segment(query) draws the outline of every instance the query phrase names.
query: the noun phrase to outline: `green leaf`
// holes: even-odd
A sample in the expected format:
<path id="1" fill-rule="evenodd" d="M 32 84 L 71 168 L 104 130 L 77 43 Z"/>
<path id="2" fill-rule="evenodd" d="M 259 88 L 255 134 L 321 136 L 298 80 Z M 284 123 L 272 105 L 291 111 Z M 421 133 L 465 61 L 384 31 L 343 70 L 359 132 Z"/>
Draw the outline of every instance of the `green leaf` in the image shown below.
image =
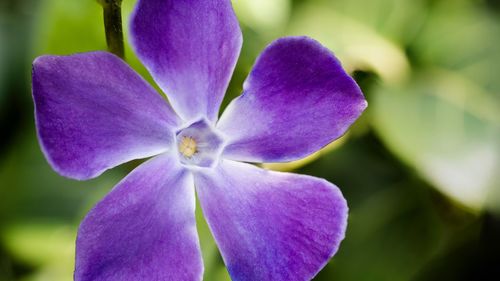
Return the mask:
<path id="1" fill-rule="evenodd" d="M 95 1 L 76 1 L 54 0 L 48 0 L 43 3 L 38 20 L 37 36 L 36 51 L 36 55 L 47 54 L 62 55 L 89 51 L 102 50 L 106 50 L 105 38 L 102 15 L 102 7 Z"/>
<path id="2" fill-rule="evenodd" d="M 74 257 L 74 242 L 76 238 L 76 230 L 67 225 L 50 223 L 26 223 L 11 225 L 4 230 L 2 237 L 3 242 L 9 252 L 16 258 L 32 265 L 38 266 L 45 265 L 56 262 L 63 262 L 72 268 Z"/>
<path id="3" fill-rule="evenodd" d="M 271 37 L 282 32 L 290 16 L 291 8 L 291 0 L 275 0 L 271 1 L 267 0 L 240 0 L 238 1 L 233 1 L 233 5 L 239 21 L 240 21 L 245 25 L 257 31 L 263 35 L 266 34 Z"/>
<path id="4" fill-rule="evenodd" d="M 375 90 L 371 107 L 374 127 L 387 146 L 406 163 L 417 170 L 424 178 L 453 199 L 474 210 L 481 210 L 487 203 L 488 196 L 495 186 L 500 160 L 500 117 L 497 104 L 492 94 L 485 91 L 480 87 L 458 74 L 441 70 L 433 70 L 418 75 L 409 83 L 402 86 L 379 85 Z"/>
<path id="5" fill-rule="evenodd" d="M 105 37 L 102 6 L 96 1 L 77 1 L 55 0 L 46 0 L 42 6 L 38 20 L 38 24 L 35 55 L 39 56 L 44 54 L 63 55 L 99 50 L 103 51 L 107 50 Z M 158 88 L 145 68 L 140 62 L 134 53 L 129 42 L 129 20 L 136 1 L 124 1 L 122 5 L 123 29 L 124 33 L 125 53 L 126 62 L 154 86 Z"/>
<path id="6" fill-rule="evenodd" d="M 76 228 L 63 224 L 45 223 L 17 223 L 6 228 L 2 234 L 1 239 L 7 250 L 16 260 L 21 261 L 37 268 L 34 273 L 27 276 L 21 280 L 25 281 L 60 280 L 72 280 L 74 264 L 74 241 L 76 237 Z"/>
<path id="7" fill-rule="evenodd" d="M 36 219 L 54 219 L 59 221 L 73 222 L 84 216 L 80 211 L 87 207 L 90 200 L 96 202 L 95 194 L 102 194 L 113 187 L 124 174 L 117 168 L 104 174 L 98 178 L 88 181 L 77 181 L 65 178 L 54 172 L 46 160 L 40 148 L 36 138 L 35 129 L 33 125 L 27 127 L 28 132 L 21 135 L 7 155 L 0 159 L 0 206 L 0 226 L 21 219 L 31 220 Z"/>
<path id="8" fill-rule="evenodd" d="M 302 6 L 296 11 L 289 29 L 289 35 L 307 35 L 317 40 L 333 51 L 340 59 L 347 70 L 352 71 L 361 69 L 376 72 L 382 79 L 394 83 L 406 79 L 409 73 L 409 63 L 405 54 L 401 48 L 394 42 L 384 36 L 374 27 L 326 4 L 313 3 Z"/>
<path id="9" fill-rule="evenodd" d="M 420 64 L 433 67 L 437 66 L 459 72 L 487 90 L 498 94 L 500 87 L 500 80 L 498 76 L 500 69 L 500 53 L 498 49 L 500 42 L 500 20 L 484 4 L 479 6 L 477 2 L 465 0 L 457 0 L 452 3 L 448 1 L 437 1 L 429 12 L 428 18 L 419 35 L 412 44 L 411 49 Z M 496 95 L 496 99 L 500 99 L 500 95 Z"/>
<path id="10" fill-rule="evenodd" d="M 371 28 L 383 37 L 395 42 L 400 45 L 412 40 L 415 36 L 426 18 L 427 1 L 419 0 L 373 0 L 369 1 L 363 0 L 336 0 L 334 1 L 325 0 L 321 1 L 315 1 L 327 4 L 339 14 L 341 14 L 353 20 Z"/>

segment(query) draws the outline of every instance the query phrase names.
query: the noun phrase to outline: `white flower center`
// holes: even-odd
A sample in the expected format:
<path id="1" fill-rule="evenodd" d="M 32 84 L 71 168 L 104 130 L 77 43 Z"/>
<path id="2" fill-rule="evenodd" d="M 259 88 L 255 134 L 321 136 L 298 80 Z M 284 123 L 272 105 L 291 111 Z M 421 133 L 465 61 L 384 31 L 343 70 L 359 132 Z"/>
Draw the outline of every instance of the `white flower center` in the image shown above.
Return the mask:
<path id="1" fill-rule="evenodd" d="M 191 167 L 196 166 L 205 168 L 209 167 L 213 167 L 218 160 L 223 148 L 223 139 L 221 136 L 206 120 L 202 119 L 187 126 L 177 131 L 176 136 L 177 148 L 180 162 L 184 165 Z"/>

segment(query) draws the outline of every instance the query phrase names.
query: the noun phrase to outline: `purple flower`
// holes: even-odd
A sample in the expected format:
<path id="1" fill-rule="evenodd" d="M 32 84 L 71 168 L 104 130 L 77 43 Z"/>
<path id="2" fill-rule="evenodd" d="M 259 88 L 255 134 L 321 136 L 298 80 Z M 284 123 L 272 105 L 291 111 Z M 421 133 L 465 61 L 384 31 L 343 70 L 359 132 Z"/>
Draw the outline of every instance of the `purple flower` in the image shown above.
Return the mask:
<path id="1" fill-rule="evenodd" d="M 135 169 L 92 209 L 80 226 L 76 243 L 75 280 L 202 280 L 203 265 L 195 222 L 195 189 L 205 216 L 233 280 L 307 280 L 312 278 L 336 252 L 345 232 L 347 220 L 347 205 L 339 189 L 325 180 L 308 176 L 267 171 L 244 162 L 280 162 L 296 160 L 312 153 L 344 134 L 365 108 L 366 102 L 358 86 L 345 72 L 333 54 L 314 40 L 304 37 L 284 37 L 269 45 L 258 58 L 244 85 L 243 94 L 233 101 L 217 121 L 219 107 L 241 48 L 242 35 L 229 0 L 139 0 L 131 22 L 133 44 L 140 58 L 169 99 L 171 105 L 120 59 L 108 53 L 96 52 L 66 56 L 44 56 L 36 59 L 33 66 L 33 93 L 38 135 L 42 149 L 52 167 L 63 176 L 81 180 L 93 178 L 110 168 L 133 159 L 153 157 Z"/>

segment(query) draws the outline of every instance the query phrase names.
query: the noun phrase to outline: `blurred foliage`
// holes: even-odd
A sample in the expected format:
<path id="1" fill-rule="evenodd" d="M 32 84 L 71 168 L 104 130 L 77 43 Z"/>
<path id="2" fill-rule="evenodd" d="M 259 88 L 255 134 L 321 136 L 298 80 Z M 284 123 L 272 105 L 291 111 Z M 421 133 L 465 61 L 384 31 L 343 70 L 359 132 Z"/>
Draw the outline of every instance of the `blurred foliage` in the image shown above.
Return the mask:
<path id="1" fill-rule="evenodd" d="M 390 18 L 385 15 L 377 15 L 388 11 L 386 6 L 398 6 L 403 1 L 387 1 L 383 0 L 373 1 L 305 1 L 297 8 L 294 16 L 291 20 L 288 34 L 295 35 L 307 35 L 314 38 L 334 51 L 347 69 L 352 71 L 357 70 L 373 71 L 383 79 L 392 82 L 404 79 L 409 73 L 409 63 L 402 49 L 388 36 L 382 34 L 385 26 L 388 31 L 392 29 L 383 24 L 372 25 L 368 22 L 377 21 L 373 18 L 379 18 L 379 21 L 385 21 Z M 397 26 L 404 26 L 407 17 L 395 18 Z M 358 7 L 365 7 L 366 5 L 379 7 L 375 9 L 371 7 L 360 9 Z M 380 7 L 376 5 L 385 2 L 390 2 Z M 414 3 L 414 1 L 405 1 L 409 3 Z"/>
<path id="2" fill-rule="evenodd" d="M 380 86 L 374 89 L 373 114 L 375 128 L 382 138 L 404 161 L 413 166 L 431 183 L 454 199 L 475 210 L 479 210 L 485 205 L 488 194 L 498 183 L 497 173 L 500 161 L 499 131 L 500 113 L 491 100 L 491 95 L 457 74 L 443 71 L 428 70 L 424 73 L 414 75 L 414 80 L 404 86 L 395 88 Z M 500 198 L 489 198 L 494 202 L 500 202 Z"/>
<path id="3" fill-rule="evenodd" d="M 325 178 L 339 186 L 347 199 L 351 210 L 346 238 L 337 255 L 314 280 L 497 280 L 499 275 L 500 229 L 500 80 L 497 76 L 500 71 L 500 5 L 494 0 L 233 0 L 244 34 L 244 45 L 223 106 L 241 92 L 242 83 L 262 49 L 277 37 L 288 35 L 309 35 L 333 50 L 361 86 L 369 102 L 369 108 L 345 137 L 304 161 L 284 164 L 267 164 L 268 168 L 289 170 Z M 50 169 L 39 149 L 34 128 L 30 90 L 30 63 L 37 56 L 43 54 L 65 54 L 106 49 L 101 8 L 94 0 L 2 0 L 0 4 L 0 195 L 0 280 L 61 281 L 72 279 L 75 234 L 79 223 L 87 211 L 140 161 L 135 161 L 112 170 L 92 181 L 78 182 L 62 178 Z M 197 218 L 205 265 L 205 280 L 230 280 L 198 205 Z M 152 79 L 126 43 L 126 61 L 152 84 Z M 136 1 L 124 0 L 123 4 L 124 30 L 128 30 L 128 19 Z"/>

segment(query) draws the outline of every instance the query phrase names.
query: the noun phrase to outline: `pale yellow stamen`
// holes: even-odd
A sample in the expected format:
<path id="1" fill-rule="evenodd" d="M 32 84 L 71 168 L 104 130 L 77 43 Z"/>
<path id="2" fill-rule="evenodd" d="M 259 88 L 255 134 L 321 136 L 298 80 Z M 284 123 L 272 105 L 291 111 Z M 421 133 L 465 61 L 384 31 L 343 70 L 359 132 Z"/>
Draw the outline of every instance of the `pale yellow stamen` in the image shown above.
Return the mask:
<path id="1" fill-rule="evenodd" d="M 193 138 L 189 137 L 183 137 L 183 138 L 179 145 L 179 150 L 182 155 L 189 158 L 193 156 L 197 151 L 197 146 L 196 142 Z"/>

